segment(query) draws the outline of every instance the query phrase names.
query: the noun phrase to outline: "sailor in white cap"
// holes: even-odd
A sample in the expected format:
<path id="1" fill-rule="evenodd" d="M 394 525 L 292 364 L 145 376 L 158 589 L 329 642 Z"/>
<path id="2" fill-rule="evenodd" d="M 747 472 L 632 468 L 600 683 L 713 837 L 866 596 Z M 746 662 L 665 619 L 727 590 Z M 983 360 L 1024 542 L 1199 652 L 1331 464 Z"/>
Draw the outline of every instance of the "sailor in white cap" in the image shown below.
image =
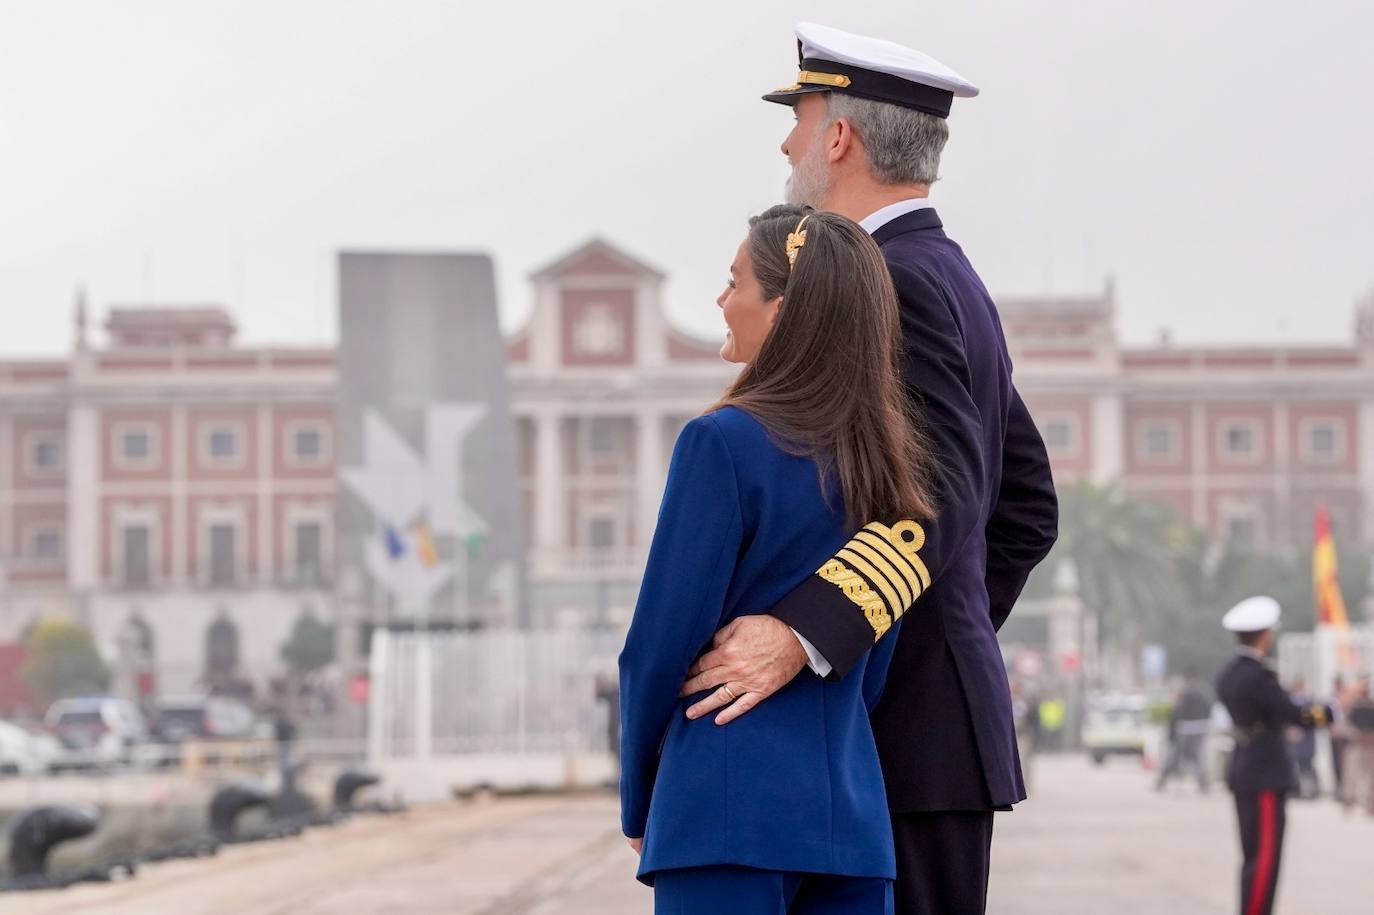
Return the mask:
<path id="1" fill-rule="evenodd" d="M 1057 501 L 1043 441 L 1015 387 L 995 305 L 962 250 L 946 233 L 930 202 L 955 98 L 973 98 L 979 90 L 949 67 L 922 52 L 888 41 L 804 22 L 796 27 L 799 66 L 788 84 L 763 98 L 792 108 L 797 122 L 781 147 L 793 169 L 787 186 L 790 202 L 838 213 L 860 223 L 878 243 L 893 279 L 900 303 L 905 387 L 919 394 L 923 426 L 941 465 L 933 481 L 940 510 L 909 557 L 922 586 L 901 595 L 901 611 L 921 600 L 906 617 L 881 703 L 872 714 L 897 851 L 896 912 L 978 914 L 986 908 L 994 810 L 1007 809 L 1027 796 L 1017 754 L 1010 691 L 996 634 L 1034 567 L 1050 549 L 1057 533 Z M 710 714 L 726 728 L 809 667 L 819 677 L 842 677 L 887 633 L 838 582 L 863 580 L 874 592 L 889 586 L 866 560 L 873 548 L 862 531 L 822 569 L 841 569 L 844 578 L 816 573 L 763 613 L 736 619 L 691 668 L 683 693 L 714 691 L 688 709 L 689 718 Z"/>
<path id="2" fill-rule="evenodd" d="M 1286 729 L 1291 726 L 1311 728 L 1327 725 L 1332 715 L 1326 706 L 1298 706 L 1280 684 L 1277 674 L 1264 661 L 1273 644 L 1280 616 L 1280 604 L 1269 596 L 1250 597 L 1231 608 L 1223 617 L 1222 627 L 1236 634 L 1239 651 L 1216 678 L 1216 693 L 1232 719 L 1235 745 L 1227 767 L 1227 783 L 1234 795 L 1243 855 L 1240 892 L 1241 915 L 1268 915 L 1273 909 L 1285 830 L 1285 804 L 1287 795 L 1299 789 L 1296 774 L 1286 747 Z"/>

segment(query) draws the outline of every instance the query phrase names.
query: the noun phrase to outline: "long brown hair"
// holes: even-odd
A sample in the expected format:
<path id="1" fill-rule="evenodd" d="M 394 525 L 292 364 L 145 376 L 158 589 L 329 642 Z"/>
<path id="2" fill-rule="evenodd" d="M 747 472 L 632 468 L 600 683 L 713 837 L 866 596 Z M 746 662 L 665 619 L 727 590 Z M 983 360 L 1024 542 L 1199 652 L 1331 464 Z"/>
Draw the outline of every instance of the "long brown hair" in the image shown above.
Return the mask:
<path id="1" fill-rule="evenodd" d="M 839 215 L 800 206 L 780 204 L 750 219 L 747 246 L 764 299 L 783 298 L 776 320 L 755 358 L 745 367 L 715 407 L 736 406 L 757 418 L 786 450 L 816 459 L 823 481 L 832 473 L 838 478 L 849 521 L 856 526 L 895 517 L 933 518 L 935 509 L 929 486 L 929 452 L 913 402 L 905 395 L 900 373 L 901 339 L 897 300 L 891 277 L 878 246 L 859 225 Z M 806 239 L 790 267 L 786 242 L 804 216 Z"/>

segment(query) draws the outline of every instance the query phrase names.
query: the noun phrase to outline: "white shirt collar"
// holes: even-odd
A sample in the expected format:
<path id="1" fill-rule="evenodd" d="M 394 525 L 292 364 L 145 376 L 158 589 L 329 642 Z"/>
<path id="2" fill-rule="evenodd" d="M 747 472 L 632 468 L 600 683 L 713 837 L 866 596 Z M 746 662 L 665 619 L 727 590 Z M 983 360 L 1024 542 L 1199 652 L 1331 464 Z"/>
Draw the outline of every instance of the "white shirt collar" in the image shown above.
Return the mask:
<path id="1" fill-rule="evenodd" d="M 888 205 L 871 214 L 859 222 L 860 226 L 871 235 L 883 226 L 899 217 L 921 209 L 930 208 L 933 204 L 927 196 L 923 198 L 911 198 Z"/>
<path id="2" fill-rule="evenodd" d="M 1247 656 L 1262 663 L 1266 662 L 1266 654 L 1259 651 L 1249 646 L 1240 645 L 1237 650 L 1240 655 Z"/>

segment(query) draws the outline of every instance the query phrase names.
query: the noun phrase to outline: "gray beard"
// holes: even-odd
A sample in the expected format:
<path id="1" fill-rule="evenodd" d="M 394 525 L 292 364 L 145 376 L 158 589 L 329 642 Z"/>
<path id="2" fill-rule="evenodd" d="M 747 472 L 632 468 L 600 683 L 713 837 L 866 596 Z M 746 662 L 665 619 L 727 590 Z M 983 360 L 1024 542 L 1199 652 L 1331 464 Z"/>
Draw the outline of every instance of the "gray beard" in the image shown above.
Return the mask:
<path id="1" fill-rule="evenodd" d="M 815 166 L 816 155 L 813 147 L 794 167 L 785 187 L 785 199 L 788 204 L 809 206 L 819 208 L 829 189 L 829 177 L 824 170 Z"/>

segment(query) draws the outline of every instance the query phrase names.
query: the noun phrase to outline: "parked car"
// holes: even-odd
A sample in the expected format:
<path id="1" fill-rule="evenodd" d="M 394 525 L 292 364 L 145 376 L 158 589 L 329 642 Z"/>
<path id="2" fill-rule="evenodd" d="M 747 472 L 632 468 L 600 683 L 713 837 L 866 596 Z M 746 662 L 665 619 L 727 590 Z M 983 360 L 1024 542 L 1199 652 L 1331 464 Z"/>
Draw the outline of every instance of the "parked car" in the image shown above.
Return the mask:
<path id="1" fill-rule="evenodd" d="M 153 729 L 157 740 L 167 743 L 178 743 L 188 738 L 211 739 L 247 739 L 255 735 L 256 717 L 252 709 L 240 700 L 217 696 L 190 696 L 167 699 L 159 703 Z"/>
<path id="2" fill-rule="evenodd" d="M 1117 755 L 1144 756 L 1148 731 L 1148 702 L 1146 696 L 1134 694 L 1106 694 L 1090 698 L 1082 738 L 1084 746 L 1095 764 L 1102 764 L 1108 756 Z"/>
<path id="3" fill-rule="evenodd" d="M 89 697 L 60 700 L 50 707 L 44 721 L 61 745 L 62 751 L 53 768 L 100 768 L 134 762 L 138 747 L 147 741 L 149 734 L 142 715 L 132 702 L 111 697 Z"/>
<path id="4" fill-rule="evenodd" d="M 47 772 L 60 754 L 60 746 L 51 736 L 31 732 L 16 724 L 8 721 L 0 721 L 0 775 L 38 775 Z"/>

